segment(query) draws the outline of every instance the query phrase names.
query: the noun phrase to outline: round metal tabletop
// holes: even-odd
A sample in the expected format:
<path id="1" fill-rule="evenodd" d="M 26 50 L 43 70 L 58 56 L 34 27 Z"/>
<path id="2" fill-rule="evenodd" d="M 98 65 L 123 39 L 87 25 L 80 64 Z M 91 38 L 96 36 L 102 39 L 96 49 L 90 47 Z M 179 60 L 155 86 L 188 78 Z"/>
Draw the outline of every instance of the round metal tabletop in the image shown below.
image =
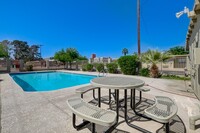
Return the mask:
<path id="1" fill-rule="evenodd" d="M 90 81 L 93 86 L 97 87 L 101 87 L 111 89 L 132 89 L 143 86 L 145 82 L 139 79 L 128 77 L 97 77 L 99 78 L 95 78 Z"/>

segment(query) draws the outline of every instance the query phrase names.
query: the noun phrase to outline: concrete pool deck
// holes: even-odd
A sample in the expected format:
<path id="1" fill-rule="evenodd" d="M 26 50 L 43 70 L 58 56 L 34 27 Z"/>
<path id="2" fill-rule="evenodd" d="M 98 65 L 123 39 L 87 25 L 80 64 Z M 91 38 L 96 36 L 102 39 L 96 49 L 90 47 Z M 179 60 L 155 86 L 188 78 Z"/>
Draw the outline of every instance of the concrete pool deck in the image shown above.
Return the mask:
<path id="1" fill-rule="evenodd" d="M 76 96 L 75 89 L 81 86 L 70 87 L 70 88 L 47 92 L 24 92 L 13 80 L 8 74 L 1 74 L 0 77 L 1 81 L 0 82 L 0 102 L 1 106 L 0 109 L 1 117 L 0 115 L 2 129 L 1 130 L 2 133 L 53 133 L 72 133 L 77 132 L 72 126 L 72 115 L 66 104 L 66 99 L 71 97 Z M 131 76 L 137 78 L 144 80 L 146 84 L 148 84 L 151 91 L 143 94 L 143 97 L 149 99 L 153 100 L 154 96 L 157 95 L 167 96 L 175 100 L 178 106 L 178 115 L 182 121 L 186 128 L 186 132 L 191 133 L 200 133 L 200 128 L 194 131 L 189 129 L 189 116 L 196 114 L 198 110 L 194 103 L 199 103 L 194 94 L 187 92 L 187 88 L 188 82 L 186 86 L 184 81 L 173 80 L 159 79 L 148 78 L 135 76 Z M 163 125 L 153 121 L 136 121 L 135 124 L 152 132 L 156 132 Z M 122 123 L 117 128 L 116 132 L 125 133 L 123 132 L 135 133 L 140 132 L 130 127 L 121 119 L 120 120 Z M 84 99 L 88 101 L 92 101 L 92 94 L 93 93 L 89 92 L 84 95 Z M 76 73 L 98 75 L 98 73 L 94 72 L 64 71 L 67 72 L 71 72 Z M 80 133 L 88 133 L 90 129 L 86 128 L 78 132 Z M 185 130 L 179 130 L 178 124 L 173 129 L 177 132 Z M 125 76 L 127 75 L 115 74 L 110 74 L 107 76 Z M 102 89 L 102 95 L 106 95 L 108 90 Z M 103 104 L 102 108 L 108 108 L 108 106 Z M 200 122 L 196 123 L 200 125 Z"/>

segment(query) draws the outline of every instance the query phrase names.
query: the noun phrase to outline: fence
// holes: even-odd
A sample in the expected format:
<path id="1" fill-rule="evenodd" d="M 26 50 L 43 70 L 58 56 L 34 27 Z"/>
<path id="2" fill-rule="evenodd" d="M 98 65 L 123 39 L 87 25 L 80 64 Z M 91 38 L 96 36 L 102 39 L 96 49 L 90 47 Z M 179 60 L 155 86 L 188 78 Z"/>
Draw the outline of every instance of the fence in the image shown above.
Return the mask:
<path id="1" fill-rule="evenodd" d="M 0 60 L 0 71 L 7 71 L 7 62 L 4 58 L 4 60 Z"/>
<path id="2" fill-rule="evenodd" d="M 81 66 L 88 63 L 88 61 L 75 61 L 70 64 L 68 63 L 64 64 L 64 63 L 58 61 L 44 60 L 36 61 L 32 61 L 24 63 L 24 61 L 22 60 L 9 60 L 3 59 L 5 60 L 0 60 L 0 73 L 9 72 L 14 72 L 27 71 L 28 66 L 30 66 L 31 65 L 33 70 L 35 71 L 48 70 L 55 70 L 64 69 L 79 70 L 83 67 Z"/>

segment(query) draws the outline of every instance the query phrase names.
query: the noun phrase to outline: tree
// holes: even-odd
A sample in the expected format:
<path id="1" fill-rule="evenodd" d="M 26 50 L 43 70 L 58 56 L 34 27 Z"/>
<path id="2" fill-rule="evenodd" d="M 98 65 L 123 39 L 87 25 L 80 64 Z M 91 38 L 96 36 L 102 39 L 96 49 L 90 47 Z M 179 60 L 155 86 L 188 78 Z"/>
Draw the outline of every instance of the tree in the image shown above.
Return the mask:
<path id="1" fill-rule="evenodd" d="M 35 45 L 29 46 L 27 42 L 18 40 L 15 40 L 10 43 L 13 45 L 14 54 L 14 58 L 18 60 L 23 59 L 21 60 L 27 61 L 31 61 L 39 59 L 41 59 L 39 51 L 40 46 L 39 45 Z"/>
<path id="2" fill-rule="evenodd" d="M 177 47 L 170 48 L 167 52 L 171 53 L 173 55 L 180 55 L 189 54 L 189 51 L 186 51 L 184 47 L 182 46 L 175 46 Z"/>
<path id="3" fill-rule="evenodd" d="M 78 60 L 87 60 L 89 59 L 85 56 L 83 56 L 79 55 Z"/>
<path id="4" fill-rule="evenodd" d="M 160 77 L 159 76 L 159 71 L 157 65 L 156 65 L 157 63 L 165 61 L 165 60 L 170 58 L 170 55 L 167 53 L 162 53 L 156 50 L 148 50 L 148 51 L 142 54 L 142 61 L 147 63 L 151 63 L 152 64 L 150 69 L 150 73 L 151 77 L 156 78 Z"/>
<path id="5" fill-rule="evenodd" d="M 67 61 L 68 62 L 69 61 L 69 57 L 64 49 L 61 50 L 55 53 L 54 58 L 54 59 L 58 59 L 57 60 L 64 63 L 64 67 Z"/>
<path id="6" fill-rule="evenodd" d="M 29 44 L 28 46 L 27 42 L 23 41 L 15 40 L 12 42 L 11 43 L 14 47 L 14 58 L 18 60 L 22 59 L 26 61 L 28 61 L 30 56 L 29 53 L 30 55 L 29 51 L 30 53 L 29 48 Z"/>
<path id="7" fill-rule="evenodd" d="M 69 64 L 70 62 L 70 68 L 71 70 L 72 62 L 78 59 L 79 57 L 79 52 L 74 48 L 68 48 L 67 47 L 66 52 L 68 59 Z"/>
<path id="8" fill-rule="evenodd" d="M 9 56 L 6 46 L 4 46 L 1 42 L 0 44 L 0 58 L 4 57 L 8 57 Z"/>
<path id="9" fill-rule="evenodd" d="M 163 62 L 167 60 L 172 57 L 171 54 L 172 53 L 166 52 L 161 52 L 161 60 L 160 58 L 161 66 L 161 74 L 163 71 L 162 70 L 162 66 Z"/>
<path id="10" fill-rule="evenodd" d="M 41 53 L 40 55 L 39 50 L 40 46 L 38 45 L 33 45 L 29 47 L 29 60 L 36 60 L 41 59 Z"/>
<path id="11" fill-rule="evenodd" d="M 128 50 L 129 49 L 125 48 L 122 50 L 122 55 L 123 53 L 125 57 L 128 53 Z"/>
<path id="12" fill-rule="evenodd" d="M 10 57 L 11 52 L 12 48 L 10 42 L 11 41 L 6 40 L 2 40 L 4 41 L 0 42 L 3 46 L 6 53 L 6 57 Z"/>

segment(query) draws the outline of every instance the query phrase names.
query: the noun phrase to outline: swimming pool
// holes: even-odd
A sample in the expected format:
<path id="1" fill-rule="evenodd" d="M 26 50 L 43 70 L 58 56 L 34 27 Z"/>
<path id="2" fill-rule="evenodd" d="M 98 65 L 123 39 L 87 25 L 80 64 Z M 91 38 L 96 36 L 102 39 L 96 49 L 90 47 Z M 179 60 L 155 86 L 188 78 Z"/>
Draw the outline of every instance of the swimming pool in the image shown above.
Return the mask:
<path id="1" fill-rule="evenodd" d="M 34 72 L 32 73 L 26 73 L 10 74 L 10 75 L 19 86 L 25 91 L 31 92 L 36 91 L 47 91 L 56 90 L 69 87 L 85 84 L 89 83 L 91 79 L 95 78 L 96 76 L 89 75 L 77 74 L 61 72 Z"/>

